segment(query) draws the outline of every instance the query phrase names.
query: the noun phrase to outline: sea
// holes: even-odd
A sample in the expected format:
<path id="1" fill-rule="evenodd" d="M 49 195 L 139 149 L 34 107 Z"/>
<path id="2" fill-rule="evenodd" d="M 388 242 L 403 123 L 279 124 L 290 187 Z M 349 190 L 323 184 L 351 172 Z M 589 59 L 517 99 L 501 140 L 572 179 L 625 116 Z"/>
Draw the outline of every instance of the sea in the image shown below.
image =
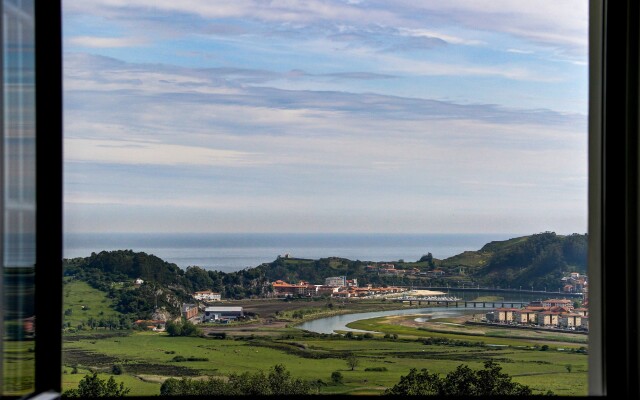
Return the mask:
<path id="1" fill-rule="evenodd" d="M 441 259 L 453 256 L 469 250 L 478 250 L 488 242 L 505 240 L 524 235 L 522 234 L 490 234 L 486 233 L 474 234 L 417 234 L 295 233 L 65 233 L 63 254 L 64 258 L 87 257 L 93 252 L 117 250 L 130 250 L 152 254 L 168 262 L 174 263 L 184 269 L 190 266 L 198 266 L 204 269 L 231 272 L 274 261 L 278 256 L 313 259 L 329 257 L 340 257 L 352 260 L 369 261 L 416 261 L 429 252 L 436 258 Z"/>

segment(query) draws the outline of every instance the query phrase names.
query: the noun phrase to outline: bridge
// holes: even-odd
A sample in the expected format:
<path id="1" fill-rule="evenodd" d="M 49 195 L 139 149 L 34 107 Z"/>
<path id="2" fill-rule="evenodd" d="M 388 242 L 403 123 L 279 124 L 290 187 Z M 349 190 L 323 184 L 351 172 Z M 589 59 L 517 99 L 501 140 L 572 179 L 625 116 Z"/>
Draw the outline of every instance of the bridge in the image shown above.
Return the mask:
<path id="1" fill-rule="evenodd" d="M 527 306 L 530 302 L 520 301 L 504 301 L 500 300 L 492 301 L 469 301 L 456 298 L 447 297 L 437 298 L 404 297 L 403 297 L 393 299 L 393 301 L 398 301 L 414 305 L 414 304 L 427 306 L 432 305 L 443 305 L 447 307 L 453 307 L 460 308 L 458 307 L 473 308 L 521 308 Z"/>
<path id="2" fill-rule="evenodd" d="M 475 286 L 457 287 L 446 286 L 442 287 L 438 286 L 403 286 L 408 289 L 425 290 L 430 290 L 446 292 L 452 291 L 465 292 L 494 292 L 516 294 L 536 294 L 546 296 L 578 297 L 583 297 L 585 293 L 579 292 L 550 291 L 544 290 L 528 290 L 521 287 L 520 289 L 512 288 L 486 287 Z"/>

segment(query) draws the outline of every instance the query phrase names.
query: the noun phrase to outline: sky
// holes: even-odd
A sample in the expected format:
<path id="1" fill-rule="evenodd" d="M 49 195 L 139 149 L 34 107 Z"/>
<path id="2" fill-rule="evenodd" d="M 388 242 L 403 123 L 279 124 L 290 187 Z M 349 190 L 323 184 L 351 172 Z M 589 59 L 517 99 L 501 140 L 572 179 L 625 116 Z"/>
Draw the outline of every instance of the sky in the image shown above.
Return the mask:
<path id="1" fill-rule="evenodd" d="M 64 228 L 66 232 L 230 232 L 533 233 L 552 231 L 562 234 L 587 232 L 588 1 L 578 0 L 513 1 L 247 0 L 221 1 L 196 0 L 63 0 L 64 57 Z"/>

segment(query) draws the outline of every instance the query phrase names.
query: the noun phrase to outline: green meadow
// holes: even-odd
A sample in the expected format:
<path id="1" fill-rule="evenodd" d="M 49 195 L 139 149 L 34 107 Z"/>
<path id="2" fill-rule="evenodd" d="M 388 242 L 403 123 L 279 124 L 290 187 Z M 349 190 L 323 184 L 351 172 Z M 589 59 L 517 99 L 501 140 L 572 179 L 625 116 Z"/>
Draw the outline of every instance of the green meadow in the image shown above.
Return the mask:
<path id="1" fill-rule="evenodd" d="M 63 350 L 64 367 L 63 390 L 77 387 L 79 381 L 87 374 L 97 371 L 104 380 L 110 376 L 130 389 L 130 395 L 158 395 L 163 381 L 169 377 L 187 377 L 196 379 L 269 369 L 276 364 L 284 364 L 293 376 L 317 383 L 317 392 L 323 394 L 379 394 L 396 383 L 413 368 L 424 368 L 444 375 L 463 363 L 479 370 L 485 360 L 494 359 L 517 382 L 528 385 L 537 393 L 545 393 L 550 390 L 559 395 L 587 395 L 587 355 L 577 349 L 586 348 L 586 336 L 565 335 L 537 337 L 538 333 L 495 329 L 480 330 L 476 327 L 457 324 L 455 320 L 441 319 L 427 325 L 433 329 L 400 325 L 397 319 L 375 318 L 353 322 L 348 327 L 379 332 L 365 336 L 361 332 L 351 336 L 311 334 L 291 327 L 271 328 L 266 326 L 242 333 L 243 325 L 224 339 L 210 337 L 171 337 L 162 332 L 97 329 L 89 329 L 86 325 L 88 318 L 99 319 L 120 316 L 111 307 L 111 301 L 105 294 L 80 281 L 70 281 L 65 284 L 65 309 L 71 309 L 64 318 L 72 327 L 86 323 L 84 329 L 67 330 L 64 337 Z M 356 355 L 358 364 L 353 371 L 344 360 L 348 354 Z M 24 343 L 12 350 L 22 357 L 29 357 L 28 349 Z M 344 375 L 341 383 L 331 382 L 331 374 L 336 371 Z M 122 374 L 113 375 L 113 365 L 121 366 Z"/>
<path id="2" fill-rule="evenodd" d="M 3 353 L 1 358 L 3 370 L 3 387 L 0 392 L 9 395 L 23 395 L 32 391 L 35 386 L 35 353 L 34 351 L 35 341 L 21 341 L 5 340 L 3 344 Z"/>
<path id="3" fill-rule="evenodd" d="M 541 345 L 547 342 L 561 342 L 560 348 L 573 349 L 578 349 L 587 345 L 587 336 L 567 333 L 531 331 L 498 327 L 488 327 L 480 330 L 475 326 L 455 326 L 455 328 L 437 330 L 426 328 L 418 328 L 390 323 L 390 319 L 386 317 L 379 317 L 347 323 L 348 328 L 394 334 L 403 337 L 422 337 L 441 338 L 460 341 L 481 341 L 488 345 L 509 346 L 527 346 L 532 347 Z M 414 317 L 402 317 L 407 320 Z M 440 320 L 447 321 L 447 319 Z"/>
<path id="4" fill-rule="evenodd" d="M 112 300 L 107 297 L 105 293 L 94 288 L 85 282 L 78 280 L 65 280 L 63 289 L 64 303 L 64 309 L 63 322 L 68 324 L 70 328 L 77 329 L 78 326 L 87 325 L 90 320 L 100 321 L 119 317 L 123 315 L 112 308 Z"/>
<path id="5" fill-rule="evenodd" d="M 109 375 L 114 364 L 123 366 L 124 374 L 114 377 L 132 389 L 131 395 L 158 394 L 162 380 L 171 376 L 201 377 L 206 376 L 222 376 L 249 371 L 267 370 L 275 364 L 284 364 L 293 375 L 304 379 L 323 382 L 318 389 L 320 393 L 380 393 L 395 383 L 412 368 L 425 368 L 443 375 L 464 363 L 473 368 L 481 368 L 484 360 L 494 359 L 518 382 L 526 384 L 541 393 L 551 390 L 557 394 L 572 395 L 587 395 L 587 355 L 576 352 L 517 347 L 510 343 L 509 347 L 466 346 L 438 344 L 424 344 L 420 338 L 385 339 L 379 336 L 365 339 L 350 339 L 306 334 L 286 335 L 286 339 L 254 337 L 218 339 L 197 337 L 170 337 L 163 333 L 149 332 L 137 332 L 124 336 L 98 335 L 64 343 L 65 372 L 63 379 L 65 388 L 75 387 L 85 371 L 94 370 Z M 357 356 L 359 364 L 353 371 L 348 367 L 344 358 L 349 353 Z M 333 384 L 330 377 L 333 371 L 340 371 L 344 377 L 343 383 Z M 177 356 L 197 361 L 175 362 Z M 77 369 L 77 374 L 70 374 L 73 366 Z"/>

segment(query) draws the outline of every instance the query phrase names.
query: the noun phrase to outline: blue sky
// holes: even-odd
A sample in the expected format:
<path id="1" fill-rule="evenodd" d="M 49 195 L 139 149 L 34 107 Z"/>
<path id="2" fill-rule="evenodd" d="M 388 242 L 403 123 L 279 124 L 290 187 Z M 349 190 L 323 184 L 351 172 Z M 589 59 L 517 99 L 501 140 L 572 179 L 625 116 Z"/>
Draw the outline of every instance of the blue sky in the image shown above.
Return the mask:
<path id="1" fill-rule="evenodd" d="M 65 0 L 63 4 L 64 32 L 65 158 L 65 231 L 70 232 L 376 232 L 398 233 L 587 232 L 587 5 L 586 1 L 457 1 L 275 0 L 271 1 Z"/>

